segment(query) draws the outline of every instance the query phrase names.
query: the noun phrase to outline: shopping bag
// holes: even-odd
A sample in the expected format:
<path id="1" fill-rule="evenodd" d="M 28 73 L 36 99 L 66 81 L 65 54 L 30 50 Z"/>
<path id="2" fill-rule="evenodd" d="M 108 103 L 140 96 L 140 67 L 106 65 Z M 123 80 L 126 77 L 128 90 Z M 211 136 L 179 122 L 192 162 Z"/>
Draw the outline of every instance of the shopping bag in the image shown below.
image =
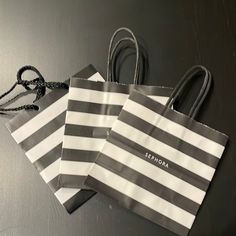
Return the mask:
<path id="1" fill-rule="evenodd" d="M 93 164 L 99 151 L 100 151 L 111 128 L 114 122 L 117 118 L 124 104 L 132 90 L 135 89 L 164 104 L 165 104 L 172 90 L 166 87 L 148 86 L 138 84 L 139 78 L 138 79 L 140 65 L 139 60 L 139 47 L 136 39 L 131 30 L 121 28 L 116 31 L 112 37 L 109 49 L 108 59 L 107 80 L 106 82 L 97 82 L 72 78 L 70 82 L 68 101 L 68 106 L 66 114 L 65 129 L 63 141 L 62 156 L 60 167 L 60 185 L 66 187 L 73 187 L 86 188 L 84 182 L 88 174 L 89 170 Z M 116 80 L 110 68 L 114 58 L 113 57 L 118 45 L 125 40 L 129 40 L 135 44 L 136 52 L 136 59 L 134 79 L 134 84 L 129 84 L 129 85 L 112 82 L 112 81 Z M 125 37 L 118 41 L 113 50 L 112 48 L 114 38 L 119 32 L 124 30 L 127 31 L 131 34 L 132 38 Z"/>
<path id="2" fill-rule="evenodd" d="M 188 72 L 178 84 L 169 99 L 166 106 L 137 91 L 132 92 L 124 106 L 118 118 L 114 123 L 111 131 L 89 174 L 85 184 L 97 191 L 116 199 L 121 205 L 146 218 L 170 230 L 179 235 L 187 235 L 192 226 L 193 222 L 215 172 L 218 163 L 223 153 L 228 137 L 221 133 L 199 122 L 194 119 L 210 88 L 211 78 L 209 73 L 203 66 L 195 66 Z M 194 78 L 201 78 L 205 74 L 203 86 L 188 115 L 179 112 L 170 108 L 181 95 L 186 85 Z"/>
<path id="3" fill-rule="evenodd" d="M 31 110 L 23 111 L 20 113 L 7 123 L 7 126 L 15 140 L 25 152 L 26 155 L 46 183 L 47 183 L 54 194 L 59 201 L 66 209 L 70 213 L 72 212 L 91 197 L 95 194 L 90 190 L 81 190 L 77 188 L 61 188 L 58 183 L 59 168 L 61 156 L 62 142 L 65 124 L 65 118 L 68 96 L 68 89 L 56 89 L 49 93 L 38 101 L 34 103 L 34 106 L 39 106 L 39 111 Z M 90 65 L 75 75 L 75 77 L 98 81 L 104 80 L 92 65 Z M 66 81 L 67 85 L 70 81 Z"/>

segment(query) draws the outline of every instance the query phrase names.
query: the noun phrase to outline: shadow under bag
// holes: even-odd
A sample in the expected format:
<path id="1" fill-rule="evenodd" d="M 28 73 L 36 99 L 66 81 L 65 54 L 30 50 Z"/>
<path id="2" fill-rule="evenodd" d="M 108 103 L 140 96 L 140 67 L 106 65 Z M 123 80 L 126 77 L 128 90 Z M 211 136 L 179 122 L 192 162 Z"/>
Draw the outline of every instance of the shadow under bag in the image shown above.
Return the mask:
<path id="1" fill-rule="evenodd" d="M 108 137 L 106 142 L 94 164 L 85 183 L 91 188 L 115 199 L 123 206 L 161 226 L 183 236 L 187 235 L 192 226 L 199 208 L 202 203 L 219 161 L 223 153 L 228 137 L 220 132 L 198 122 L 194 118 L 209 90 L 211 82 L 211 75 L 203 66 L 195 66 L 189 70 L 176 86 L 166 105 L 160 103 L 136 91 L 132 92 L 124 106 Z M 205 75 L 202 88 L 188 115 L 183 114 L 171 108 L 176 99 L 180 96 L 186 85 L 194 78 L 201 76 Z"/>
<path id="2" fill-rule="evenodd" d="M 15 140 L 25 152 L 26 155 L 33 165 L 50 188 L 59 201 L 66 209 L 70 214 L 95 194 L 95 192 L 90 190 L 81 190 L 77 188 L 61 188 L 58 182 L 60 161 L 61 159 L 62 141 L 64 132 L 68 95 L 68 89 L 55 89 L 33 104 L 39 107 L 39 111 L 32 110 L 22 111 L 6 124 L 12 135 Z M 93 66 L 90 65 L 75 75 L 75 77 L 98 81 L 103 81 L 103 79 Z"/>

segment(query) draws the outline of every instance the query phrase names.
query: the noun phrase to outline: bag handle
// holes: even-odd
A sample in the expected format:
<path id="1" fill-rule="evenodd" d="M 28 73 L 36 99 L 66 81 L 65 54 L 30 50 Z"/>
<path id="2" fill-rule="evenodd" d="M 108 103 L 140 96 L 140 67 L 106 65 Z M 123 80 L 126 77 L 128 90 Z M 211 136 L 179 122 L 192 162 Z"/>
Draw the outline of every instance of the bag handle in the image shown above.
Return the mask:
<path id="1" fill-rule="evenodd" d="M 32 102 L 34 102 L 38 100 L 45 95 L 46 91 L 46 87 L 52 90 L 58 88 L 68 89 L 68 85 L 64 83 L 58 82 L 45 82 L 45 81 L 41 73 L 33 66 L 27 65 L 21 68 L 20 68 L 18 72 L 17 73 L 17 82 L 7 91 L 1 95 L 0 96 L 0 100 L 2 99 L 9 94 L 15 89 L 17 85 L 22 85 L 25 89 L 31 93 L 36 93 L 36 97 L 34 101 Z M 26 92 L 21 92 L 15 96 L 4 103 L 0 105 L 0 113 L 4 113 L 9 112 L 23 110 L 39 110 L 38 106 L 34 104 L 26 104 L 18 107 L 8 108 L 3 108 L 5 105 L 17 99 L 25 93 Z M 27 71 L 32 71 L 36 73 L 38 77 L 32 80 L 23 80 L 22 77 L 23 73 Z M 30 88 L 30 84 L 35 86 L 34 88 Z"/>
<path id="2" fill-rule="evenodd" d="M 174 103 L 179 96 L 183 93 L 184 89 L 189 82 L 197 76 L 198 79 L 200 75 L 204 74 L 204 77 L 202 86 L 196 99 L 189 112 L 188 116 L 192 118 L 195 118 L 198 112 L 208 93 L 209 92 L 212 80 L 211 74 L 205 67 L 200 65 L 197 65 L 192 67 L 188 70 L 177 84 L 166 104 L 166 105 L 169 109 Z"/>
<path id="3" fill-rule="evenodd" d="M 114 57 L 115 52 L 120 44 L 125 41 L 129 41 L 133 43 L 135 47 L 136 53 L 136 58 L 134 74 L 134 84 L 138 84 L 138 79 L 139 71 L 138 73 L 139 67 L 139 57 L 140 53 L 139 50 L 139 46 L 136 38 L 133 32 L 129 29 L 125 27 L 120 27 L 122 28 L 118 28 L 113 34 L 110 41 L 109 45 L 107 63 L 107 81 L 113 82 L 112 64 Z M 114 46 L 114 42 L 117 35 L 122 31 L 126 32 L 131 35 L 131 37 L 127 37 L 121 38 Z"/>
<path id="4" fill-rule="evenodd" d="M 110 63 L 111 71 L 111 76 L 110 74 L 111 81 L 117 82 L 119 81 L 115 79 L 115 68 L 117 56 L 122 49 L 120 51 L 116 52 L 118 49 L 120 45 L 121 44 L 126 41 L 131 43 L 134 44 L 134 40 L 130 37 L 125 37 L 121 39 L 115 44 L 111 53 Z M 140 56 L 139 58 L 137 72 L 137 78 L 139 78 L 140 61 Z"/>

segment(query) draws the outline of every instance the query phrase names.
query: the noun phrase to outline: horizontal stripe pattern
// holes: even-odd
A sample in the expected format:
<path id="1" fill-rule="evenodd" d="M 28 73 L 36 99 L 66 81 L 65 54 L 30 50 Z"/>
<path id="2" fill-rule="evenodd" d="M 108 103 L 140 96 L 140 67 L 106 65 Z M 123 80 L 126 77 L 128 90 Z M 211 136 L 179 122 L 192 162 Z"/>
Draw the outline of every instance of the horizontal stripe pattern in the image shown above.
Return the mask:
<path id="1" fill-rule="evenodd" d="M 61 127 L 53 133 L 51 134 L 47 137 L 32 148 L 26 152 L 26 155 L 33 164 L 36 161 L 51 150 L 51 149 L 55 147 L 62 142 L 64 130 L 64 126 Z"/>
<path id="2" fill-rule="evenodd" d="M 191 119 L 187 116 L 172 109 L 168 109 L 160 103 L 156 103 L 154 100 L 150 99 L 144 95 L 137 92 L 138 91 L 133 91 L 129 98 L 129 102 L 131 100 L 136 102 L 141 105 L 153 111 L 158 114 L 164 114 L 164 117 L 168 118 L 169 120 L 174 122 L 177 124 L 189 129 L 194 132 L 221 145 L 224 147 L 225 146 L 228 139 L 227 135 L 224 134 L 205 125 L 195 121 L 195 120 Z"/>
<path id="3" fill-rule="evenodd" d="M 122 199 L 122 201 L 118 201 L 118 203 L 122 206 L 132 210 L 139 215 L 144 216 L 145 213 L 145 218 L 157 224 L 174 232 L 179 235 L 186 236 L 188 235 L 189 229 L 186 227 L 166 217 L 158 212 L 131 198 L 119 191 L 99 181 L 95 178 L 94 178 L 90 176 L 86 180 L 87 185 L 91 186 L 94 189 L 101 192 L 102 193 L 111 197 L 114 199 Z"/>
<path id="4" fill-rule="evenodd" d="M 101 154 L 102 158 L 100 158 L 100 160 L 99 165 L 114 172 L 115 174 L 119 175 L 129 181 L 138 185 L 142 185 L 142 187 L 156 195 L 157 195 L 168 201 L 172 201 L 172 203 L 178 206 L 191 213 L 192 214 L 196 214 L 196 213 L 198 209 L 198 204 L 195 202 L 191 200 L 176 192 L 175 194 L 175 198 L 173 200 L 172 196 L 172 192 L 170 189 L 163 185 L 146 176 L 135 170 L 130 168 L 127 166 L 103 154 Z M 122 168 L 122 172 L 120 171 Z"/>
<path id="5" fill-rule="evenodd" d="M 58 89 L 56 93 L 49 93 L 45 96 L 43 97 L 39 100 L 34 103 L 39 106 L 40 109 L 37 111 L 33 110 L 27 111 L 21 111 L 21 115 L 17 115 L 9 121 L 6 125 L 7 127 L 10 131 L 12 133 L 20 127 L 43 111 L 48 107 L 51 105 L 60 98 L 69 92 L 67 90 L 59 89 Z M 69 82 L 69 80 L 63 81 L 68 84 Z"/>
<path id="6" fill-rule="evenodd" d="M 192 131 L 190 127 L 188 128 L 185 127 L 175 122 L 168 119 L 160 114 L 158 114 L 143 106 L 130 100 L 129 99 L 127 103 L 123 110 L 129 111 L 133 114 L 145 120 L 155 126 L 166 131 L 167 132 L 176 136 L 180 139 L 191 144 L 196 146 L 198 143 L 198 147 L 204 151 L 209 153 L 214 156 L 220 158 L 223 152 L 224 148 L 224 146 L 215 142 L 210 139 L 198 134 L 198 133 Z M 155 120 L 151 119 L 151 117 L 155 117 Z"/>
<path id="7" fill-rule="evenodd" d="M 66 94 L 48 107 L 36 116 L 34 117 L 19 128 L 12 133 L 13 138 L 15 139 L 18 144 L 30 136 L 35 132 L 41 128 L 56 117 L 66 110 L 68 94 Z"/>
<path id="8" fill-rule="evenodd" d="M 28 151 L 29 150 L 42 141 L 43 141 L 44 137 L 46 137 L 55 132 L 58 128 L 58 127 L 62 127 L 65 123 L 65 119 L 66 111 L 65 111 L 48 123 L 40 129 L 35 132 L 29 137 L 20 143 L 21 147 L 26 151 Z"/>
<path id="9" fill-rule="evenodd" d="M 113 124 L 117 118 L 117 116 L 102 115 L 96 114 L 87 113 L 79 112 L 67 111 L 66 120 L 66 124 L 72 124 L 76 125 L 76 124 L 93 127 L 112 127 Z"/>
<path id="10" fill-rule="evenodd" d="M 199 123 L 178 112 L 174 111 L 138 92 L 134 91 L 126 102 L 112 128 L 109 136 L 101 151 L 98 155 L 86 181 L 85 184 L 94 189 L 116 199 L 120 204 L 174 232 L 180 235 L 187 235 L 191 228 L 199 208 L 202 203 L 211 180 L 212 180 L 215 170 L 223 152 L 226 140 L 226 136 Z M 191 123 L 186 126 L 186 122 L 191 119 Z M 210 136 L 206 131 L 203 129 L 210 130 Z M 138 211 L 139 206 L 144 211 Z M 172 113 L 171 119 L 167 114 Z M 212 134 L 215 138 L 210 138 Z"/>
<path id="11" fill-rule="evenodd" d="M 60 158 L 58 159 L 54 162 L 51 164 L 46 168 L 40 172 L 41 177 L 43 178 L 46 183 L 50 182 L 53 179 L 58 176 L 58 172 L 60 165 Z"/>
<path id="12" fill-rule="evenodd" d="M 113 130 L 118 133 L 125 137 L 129 136 L 129 139 L 141 145 L 143 144 L 149 149 L 153 152 L 171 161 L 178 165 L 179 165 L 196 174 L 207 180 L 211 180 L 215 171 L 213 168 L 193 158 L 192 158 L 184 153 L 179 151 L 178 149 L 173 148 L 170 146 L 161 142 L 145 133 L 136 129 L 129 125 L 119 120 L 116 124 L 112 129 Z"/>
<path id="13" fill-rule="evenodd" d="M 132 90 L 137 89 L 142 92 L 161 103 L 165 104 L 171 91 L 171 88 L 166 88 L 154 86 L 127 85 L 114 83 L 103 83 L 81 80 L 75 78 L 71 80 L 68 98 L 68 106 L 66 116 L 65 133 L 63 141 L 62 160 L 66 160 L 66 162 L 61 162 L 61 175 L 60 180 L 62 186 L 69 187 L 69 175 L 73 176 L 72 177 L 70 182 L 76 184 L 74 175 L 87 177 L 87 169 L 83 170 L 83 162 L 87 161 L 89 165 L 92 165 L 93 160 L 95 160 L 95 153 L 100 151 L 114 123 L 117 119 L 123 106 Z M 68 165 L 71 160 L 71 167 L 77 163 L 80 168 L 77 168 L 77 172 L 71 171 L 69 167 L 65 172 L 63 165 Z M 78 187 L 80 188 L 84 186 L 84 182 L 77 182 Z"/>
<path id="14" fill-rule="evenodd" d="M 204 191 L 206 191 L 208 187 L 209 183 L 210 182 L 205 179 L 200 177 L 201 176 L 196 175 L 184 168 L 162 157 L 152 152 L 148 149 L 147 148 L 140 145 L 121 135 L 116 133 L 117 132 L 112 131 L 112 135 L 109 136 L 107 140 L 108 141 L 113 144 L 127 151 L 148 162 L 157 166 L 161 169 L 166 171 L 172 175 L 173 175 Z M 146 157 L 146 153 L 149 153 L 154 156 L 168 164 L 168 168 L 158 163 L 154 163 L 152 159 L 149 159 Z M 118 140 L 123 140 L 124 142 L 120 141 Z"/>
<path id="15" fill-rule="evenodd" d="M 130 125 L 143 132 L 146 132 L 147 130 L 151 130 L 153 131 L 148 134 L 152 137 L 158 139 L 162 142 L 174 148 L 179 150 L 184 153 L 214 168 L 216 168 L 216 167 L 218 163 L 218 158 L 209 153 L 204 151 L 200 148 L 195 145 L 196 146 L 194 146 L 183 140 L 182 141 L 180 146 L 179 144 L 179 140 L 176 136 L 165 131 L 165 129 L 162 129 L 147 122 L 137 116 L 132 114 L 124 109 L 119 117 L 119 120 L 125 123 Z"/>
<path id="16" fill-rule="evenodd" d="M 108 142 L 107 142 L 102 151 L 101 155 L 103 154 L 141 173 L 161 184 L 188 198 L 200 205 L 205 195 L 205 192 L 190 184 L 186 182 L 181 179 L 174 176 L 154 165 L 144 160 L 139 158 L 135 155 L 120 148 Z M 100 155 L 96 163 L 100 163 Z"/>
<path id="17" fill-rule="evenodd" d="M 40 172 L 54 162 L 59 158 L 57 157 L 61 157 L 62 143 L 60 143 L 55 147 L 53 148 L 39 159 L 33 163 L 33 164 L 38 171 Z"/>
<path id="18" fill-rule="evenodd" d="M 59 172 L 61 156 L 63 135 L 64 135 L 65 124 L 65 118 L 68 99 L 68 91 L 66 90 L 58 89 L 51 92 L 38 101 L 40 108 L 39 112 L 31 111 L 24 111 L 19 114 L 12 120 L 7 125 L 13 137 L 25 152 L 28 158 L 36 168 L 43 179 L 48 185 L 59 201 L 66 209 L 70 213 L 80 206 L 96 193 L 94 191 L 82 190 L 78 188 L 61 188 L 59 181 Z M 75 75 L 84 79 L 101 80 L 102 78 L 91 65 Z"/>
<path id="19" fill-rule="evenodd" d="M 141 203 L 147 207 L 153 209 L 157 211 L 161 214 L 190 229 L 193 223 L 195 216 L 189 212 L 185 211 L 169 202 L 163 199 L 131 182 L 98 165 L 94 165 L 94 166 L 90 173 L 91 176 L 101 182 L 117 190 L 118 191 L 123 193 L 133 199 Z M 168 216 L 171 214 L 168 212 L 172 212 L 171 216 Z"/>
<path id="20" fill-rule="evenodd" d="M 208 181 L 212 179 L 215 169 L 195 159 L 194 159 L 187 155 L 177 149 L 173 148 L 170 146 L 161 142 L 160 141 L 137 129 L 119 120 L 115 123 L 117 124 L 111 129 L 125 137 L 129 137 L 129 139 L 139 144 L 144 146 L 160 156 L 162 156 L 168 160 L 187 169 L 188 170 L 204 178 Z"/>

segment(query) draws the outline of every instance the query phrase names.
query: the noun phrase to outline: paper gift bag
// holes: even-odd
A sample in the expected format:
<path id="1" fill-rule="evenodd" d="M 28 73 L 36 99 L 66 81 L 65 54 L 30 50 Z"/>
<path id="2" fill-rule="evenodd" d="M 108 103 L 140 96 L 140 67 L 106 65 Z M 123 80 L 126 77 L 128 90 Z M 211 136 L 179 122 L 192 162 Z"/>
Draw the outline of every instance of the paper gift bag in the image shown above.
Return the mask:
<path id="1" fill-rule="evenodd" d="M 39 107 L 39 111 L 24 111 L 20 113 L 7 123 L 7 126 L 15 140 L 21 147 L 30 161 L 40 174 L 43 179 L 49 186 L 56 197 L 65 208 L 70 213 L 90 198 L 95 193 L 90 190 L 81 190 L 77 188 L 61 188 L 58 183 L 59 167 L 61 157 L 62 141 L 64 132 L 66 111 L 68 96 L 68 90 L 64 89 L 58 89 L 51 92 L 39 100 L 34 104 Z M 98 81 L 102 81 L 103 80 L 99 73 L 90 65 L 75 75 L 81 78 Z"/>
<path id="2" fill-rule="evenodd" d="M 67 187 L 74 187 L 85 188 L 84 182 L 88 174 L 89 170 L 93 164 L 99 151 L 100 151 L 111 128 L 118 116 L 131 91 L 135 89 L 147 95 L 163 104 L 165 104 L 172 91 L 170 88 L 153 86 L 138 85 L 138 72 L 136 71 L 140 65 L 139 62 L 139 48 L 135 36 L 128 30 L 131 34 L 133 38 L 131 42 L 135 41 L 136 49 L 136 66 L 134 78 L 134 84 L 128 85 L 110 82 L 110 61 L 114 55 L 114 52 L 120 42 L 128 39 L 126 38 L 121 39 L 114 47 L 112 51 L 110 45 L 111 56 L 108 56 L 108 82 L 98 82 L 83 80 L 76 78 L 72 78 L 70 82 L 67 113 L 66 111 L 65 131 L 63 141 L 62 158 L 60 168 L 60 185 Z M 111 45 L 115 35 L 123 29 L 119 29 L 114 34 L 111 41 Z"/>
<path id="3" fill-rule="evenodd" d="M 195 66 L 187 73 L 176 87 L 165 106 L 137 91 L 133 91 L 123 108 L 118 118 L 115 122 L 104 146 L 98 156 L 85 183 L 91 188 L 115 199 L 123 206 L 144 217 L 180 235 L 187 235 L 192 226 L 193 222 L 215 172 L 218 163 L 223 153 L 227 140 L 227 136 L 193 119 L 209 91 L 211 78 L 206 69 L 200 66 Z M 204 85 L 190 112 L 186 115 L 170 108 L 173 103 L 181 94 L 186 84 L 192 79 L 197 77 L 205 73 Z"/>

